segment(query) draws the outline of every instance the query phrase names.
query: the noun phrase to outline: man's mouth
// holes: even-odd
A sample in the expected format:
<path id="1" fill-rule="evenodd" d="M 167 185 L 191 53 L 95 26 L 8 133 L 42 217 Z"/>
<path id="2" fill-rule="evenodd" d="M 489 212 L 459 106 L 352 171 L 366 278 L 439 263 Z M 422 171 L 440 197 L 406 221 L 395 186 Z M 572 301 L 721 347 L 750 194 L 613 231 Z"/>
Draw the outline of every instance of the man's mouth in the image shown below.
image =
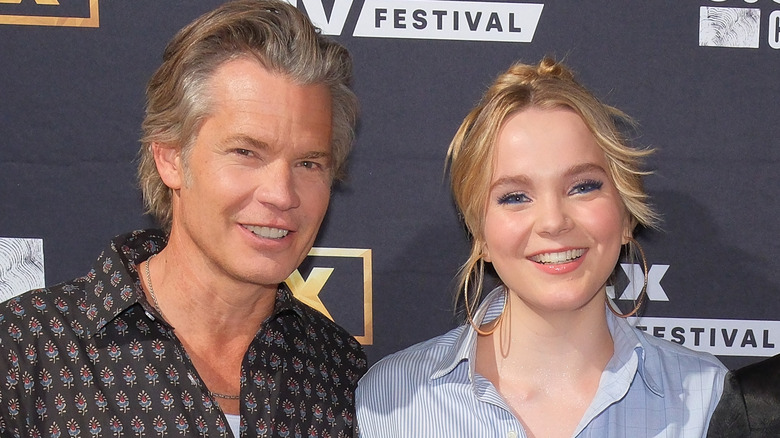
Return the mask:
<path id="1" fill-rule="evenodd" d="M 289 230 L 277 228 L 262 226 L 244 225 L 244 227 L 256 235 L 263 238 L 274 239 L 280 239 L 285 237 L 289 232 Z"/>
<path id="2" fill-rule="evenodd" d="M 538 254 L 528 258 L 536 263 L 545 264 L 560 264 L 570 262 L 579 258 L 585 253 L 585 249 L 574 249 L 570 250 L 558 252 Z"/>

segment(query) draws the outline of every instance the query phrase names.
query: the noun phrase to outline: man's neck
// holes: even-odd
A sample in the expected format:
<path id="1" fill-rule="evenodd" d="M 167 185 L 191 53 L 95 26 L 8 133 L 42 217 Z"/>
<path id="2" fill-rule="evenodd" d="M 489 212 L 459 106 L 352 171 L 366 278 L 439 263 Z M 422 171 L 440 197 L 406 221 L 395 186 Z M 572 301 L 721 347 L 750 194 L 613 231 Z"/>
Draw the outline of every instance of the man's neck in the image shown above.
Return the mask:
<path id="1" fill-rule="evenodd" d="M 174 242 L 169 242 L 168 246 L 156 256 L 142 264 L 140 272 L 148 300 L 157 305 L 165 320 L 176 329 L 177 337 L 198 338 L 206 343 L 221 346 L 228 344 L 237 338 L 251 340 L 263 322 L 273 312 L 278 285 L 258 285 L 242 282 L 225 274 L 208 262 L 178 250 Z"/>
<path id="2" fill-rule="evenodd" d="M 263 323 L 273 313 L 278 285 L 266 286 L 248 285 L 227 277 L 214 275 L 214 270 L 183 254 L 170 244 L 161 252 L 141 264 L 139 272 L 147 299 L 156 307 L 163 317 L 174 329 L 175 336 L 179 339 L 208 390 L 219 394 L 237 395 L 240 391 L 241 364 L 248 348 Z M 238 413 L 237 400 L 227 399 L 218 401 L 225 412 Z"/>

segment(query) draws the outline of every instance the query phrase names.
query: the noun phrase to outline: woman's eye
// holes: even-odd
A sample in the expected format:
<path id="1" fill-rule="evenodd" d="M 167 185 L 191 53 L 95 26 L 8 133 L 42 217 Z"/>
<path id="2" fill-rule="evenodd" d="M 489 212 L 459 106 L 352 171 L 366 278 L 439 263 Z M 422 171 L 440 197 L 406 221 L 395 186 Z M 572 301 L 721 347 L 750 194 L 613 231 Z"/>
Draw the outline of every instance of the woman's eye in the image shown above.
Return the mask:
<path id="1" fill-rule="evenodd" d="M 531 201 L 525 194 L 521 193 L 509 193 L 498 198 L 498 204 L 502 205 L 507 204 L 516 204 L 523 203 Z"/>
<path id="2" fill-rule="evenodd" d="M 601 189 L 603 185 L 602 181 L 598 181 L 592 180 L 594 181 L 586 181 L 579 183 L 574 186 L 570 192 L 571 195 L 580 194 L 584 194 Z"/>

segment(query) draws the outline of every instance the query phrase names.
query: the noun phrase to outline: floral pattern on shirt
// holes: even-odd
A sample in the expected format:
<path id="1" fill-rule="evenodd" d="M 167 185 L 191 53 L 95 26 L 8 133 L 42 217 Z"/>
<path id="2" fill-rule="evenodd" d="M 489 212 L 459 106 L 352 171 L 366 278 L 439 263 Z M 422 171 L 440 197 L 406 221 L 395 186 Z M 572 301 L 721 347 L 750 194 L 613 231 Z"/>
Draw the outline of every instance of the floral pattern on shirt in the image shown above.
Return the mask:
<path id="1" fill-rule="evenodd" d="M 139 231 L 115 238 L 86 276 L 48 288 L 27 292 L 0 305 L 0 435 L 11 437 L 232 437 L 225 416 L 200 379 L 181 343 L 144 298 L 135 267 L 167 244 L 162 233 L 151 231 Z M 285 287 L 279 287 L 273 314 L 263 325 L 243 358 L 241 384 L 241 437 L 346 437 L 354 435 L 354 390 L 367 365 L 364 353 L 352 336 L 318 312 L 297 301 Z"/>

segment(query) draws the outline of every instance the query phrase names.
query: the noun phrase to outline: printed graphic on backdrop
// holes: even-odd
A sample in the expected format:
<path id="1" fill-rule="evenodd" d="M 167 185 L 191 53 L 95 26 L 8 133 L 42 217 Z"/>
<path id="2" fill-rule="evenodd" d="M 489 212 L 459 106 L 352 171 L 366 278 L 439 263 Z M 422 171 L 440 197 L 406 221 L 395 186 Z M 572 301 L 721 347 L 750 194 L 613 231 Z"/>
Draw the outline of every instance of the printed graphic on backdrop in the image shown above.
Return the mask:
<path id="1" fill-rule="evenodd" d="M 699 46 L 756 49 L 767 43 L 771 49 L 780 49 L 780 0 L 764 0 L 760 3 L 756 0 L 745 0 L 745 3 L 753 4 L 754 7 L 719 7 L 701 6 L 699 16 Z M 762 26 L 766 26 L 766 41 L 761 42 Z M 710 0 L 721 4 L 724 0 Z"/>
<path id="2" fill-rule="evenodd" d="M 340 248 L 320 248 L 314 247 L 309 253 L 308 257 L 297 270 L 293 272 L 285 282 L 299 300 L 322 313 L 343 327 L 363 345 L 371 345 L 373 341 L 372 285 L 373 281 L 372 266 L 372 251 L 368 249 Z"/>
<path id="3" fill-rule="evenodd" d="M 535 3 L 499 2 L 479 2 L 443 0 L 365 0 L 359 13 L 359 17 L 352 35 L 358 37 L 451 40 L 511 42 L 532 42 L 544 5 Z M 352 0 L 335 0 L 331 13 L 327 16 L 322 0 L 286 0 L 291 4 L 304 8 L 312 21 L 327 35 L 343 35 L 347 18 L 353 6 L 361 4 Z"/>
<path id="4" fill-rule="evenodd" d="M 99 26 L 98 0 L 0 0 L 0 24 L 44 26 L 85 27 L 93 28 Z"/>
<path id="5" fill-rule="evenodd" d="M 708 46 L 742 48 L 759 48 L 760 20 L 761 13 L 760 9 L 746 8 L 700 7 L 700 21 L 699 46 Z"/>
<path id="6" fill-rule="evenodd" d="M 9 238 L 0 238 L 0 303 L 28 290 L 45 287 L 43 241 L 42 239 Z"/>
<path id="7" fill-rule="evenodd" d="M 704 351 L 721 356 L 744 356 L 767 357 L 780 353 L 780 321 L 711 319 L 653 317 L 645 315 L 628 319 L 632 325 L 656 337 L 662 338 L 698 351 Z M 643 286 L 644 273 L 640 264 L 621 264 L 622 271 L 630 283 L 618 294 L 615 287 L 608 286 L 607 291 L 609 297 L 617 301 L 636 300 Z M 660 283 L 671 265 L 655 264 L 648 267 L 647 301 L 668 302 L 670 298 Z"/>

